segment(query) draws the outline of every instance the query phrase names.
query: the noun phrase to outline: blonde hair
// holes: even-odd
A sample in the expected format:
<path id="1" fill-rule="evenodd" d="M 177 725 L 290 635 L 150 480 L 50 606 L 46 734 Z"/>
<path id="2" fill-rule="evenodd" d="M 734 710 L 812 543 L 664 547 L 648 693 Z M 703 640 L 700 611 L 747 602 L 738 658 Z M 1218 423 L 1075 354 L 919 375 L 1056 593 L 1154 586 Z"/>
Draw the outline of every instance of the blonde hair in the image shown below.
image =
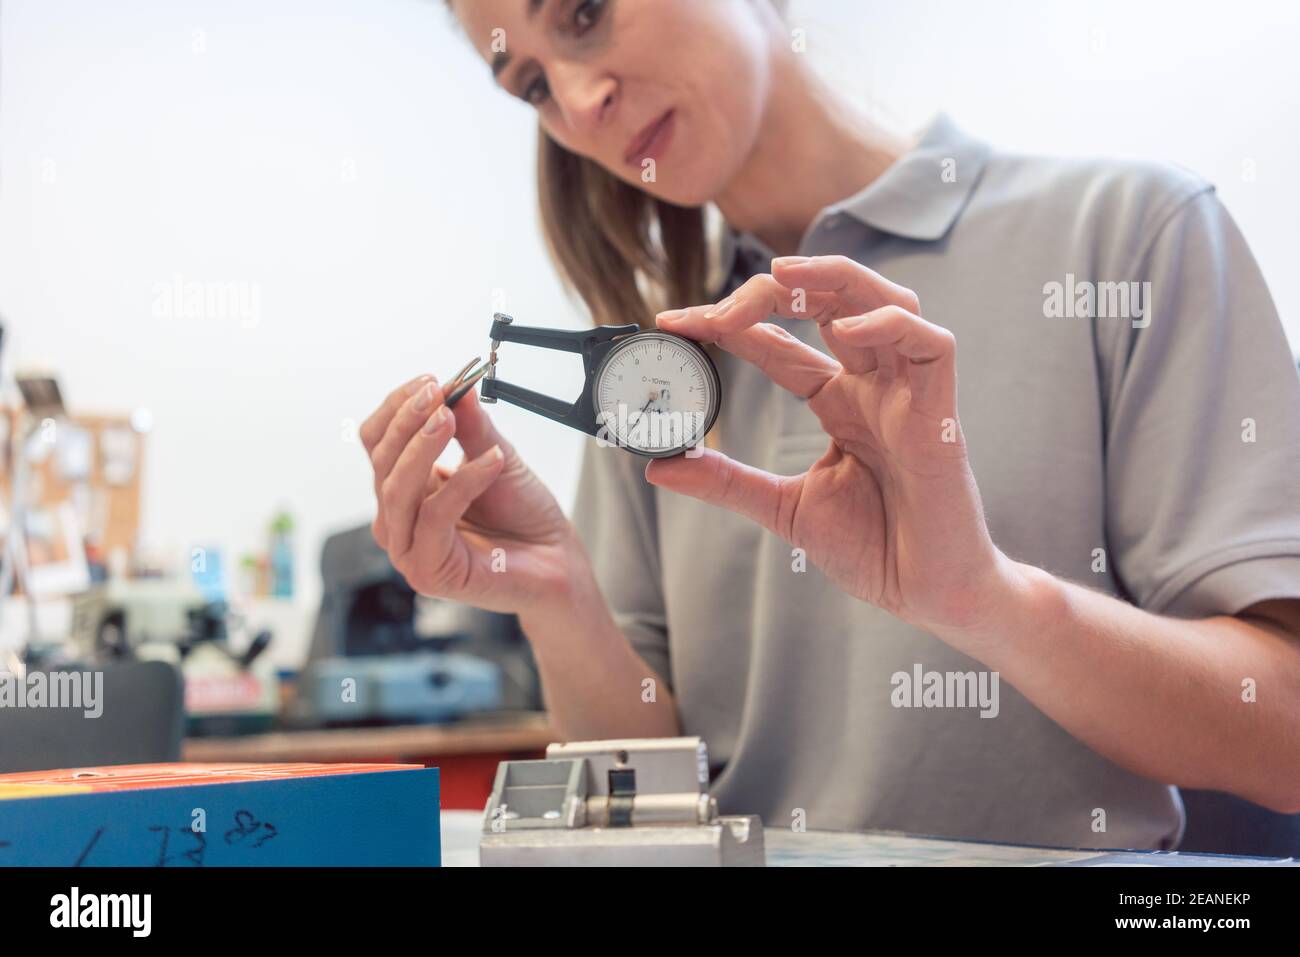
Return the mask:
<path id="1" fill-rule="evenodd" d="M 709 249 L 703 207 L 679 207 L 656 198 L 619 179 L 598 164 L 561 147 L 539 128 L 538 151 L 538 191 L 543 238 L 565 285 L 582 299 L 597 325 L 618 325 L 633 322 L 650 329 L 657 311 L 704 303 L 708 298 Z"/>

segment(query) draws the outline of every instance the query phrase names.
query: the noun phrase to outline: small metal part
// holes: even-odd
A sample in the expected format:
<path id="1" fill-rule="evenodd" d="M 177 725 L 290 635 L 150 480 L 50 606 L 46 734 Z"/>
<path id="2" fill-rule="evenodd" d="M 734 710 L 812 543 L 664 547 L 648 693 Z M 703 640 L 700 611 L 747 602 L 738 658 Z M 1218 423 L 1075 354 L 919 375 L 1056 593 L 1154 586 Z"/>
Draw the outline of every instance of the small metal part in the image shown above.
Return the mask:
<path id="1" fill-rule="evenodd" d="M 497 351 L 501 341 L 493 339 L 491 345 L 489 359 L 485 366 L 486 378 L 495 380 L 496 366 L 498 360 Z M 487 403 L 497 403 L 497 398 L 493 395 L 480 395 L 480 401 Z"/>
<path id="2" fill-rule="evenodd" d="M 495 359 L 495 352 L 487 364 L 477 365 L 480 361 L 480 357 L 476 357 L 466 364 L 446 386 L 451 390 L 446 394 L 445 405 L 451 408 L 472 389 L 483 376 L 489 372 Z"/>
<path id="3" fill-rule="evenodd" d="M 487 379 L 495 379 L 498 359 L 497 353 L 502 340 L 498 338 L 492 338 L 487 375 Z M 493 328 L 495 331 L 498 327 L 513 324 L 513 318 L 503 313 L 493 313 Z M 494 405 L 498 400 L 495 393 L 489 394 L 486 391 L 480 395 L 480 401 Z"/>
<path id="4" fill-rule="evenodd" d="M 616 767 L 608 770 L 608 825 L 612 827 L 630 827 L 633 823 L 633 809 L 636 796 L 636 769 Z"/>

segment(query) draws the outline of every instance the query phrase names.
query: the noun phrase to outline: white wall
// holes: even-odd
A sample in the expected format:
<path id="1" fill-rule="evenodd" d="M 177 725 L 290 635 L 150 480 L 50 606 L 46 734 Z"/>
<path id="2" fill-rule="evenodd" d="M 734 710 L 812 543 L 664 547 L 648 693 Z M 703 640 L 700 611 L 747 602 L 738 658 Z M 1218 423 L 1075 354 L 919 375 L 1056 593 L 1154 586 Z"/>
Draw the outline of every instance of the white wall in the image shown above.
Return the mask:
<path id="1" fill-rule="evenodd" d="M 217 543 L 234 553 L 260 544 L 272 509 L 288 502 L 299 521 L 300 584 L 313 601 L 318 544 L 326 531 L 369 520 L 371 501 L 367 463 L 350 431 L 395 383 L 425 370 L 446 377 L 483 348 L 491 311 L 502 307 L 528 324 L 578 325 L 545 260 L 533 209 L 531 113 L 498 93 L 437 0 L 2 0 L 0 60 L 0 311 L 8 325 L 5 365 L 45 363 L 58 369 L 71 408 L 89 411 L 151 409 L 155 420 L 146 472 L 145 539 L 180 559 L 194 544 Z M 1300 152 L 1299 5 L 1289 3 L 1127 2 L 807 0 L 793 4 L 792 25 L 807 27 L 811 57 L 909 128 L 942 106 L 968 129 L 1010 148 L 1171 158 L 1216 181 L 1263 263 L 1294 343 L 1300 346 L 1300 295 L 1291 236 L 1300 190 L 1289 161 Z M 566 505 L 574 487 L 579 438 L 501 404 L 493 414 Z M 156 315 L 156 285 L 184 281 L 244 283 L 261 298 L 256 317 L 184 319 Z M 576 368 L 556 384 L 543 364 L 555 355 L 514 351 L 508 378 L 559 393 L 574 388 Z"/>

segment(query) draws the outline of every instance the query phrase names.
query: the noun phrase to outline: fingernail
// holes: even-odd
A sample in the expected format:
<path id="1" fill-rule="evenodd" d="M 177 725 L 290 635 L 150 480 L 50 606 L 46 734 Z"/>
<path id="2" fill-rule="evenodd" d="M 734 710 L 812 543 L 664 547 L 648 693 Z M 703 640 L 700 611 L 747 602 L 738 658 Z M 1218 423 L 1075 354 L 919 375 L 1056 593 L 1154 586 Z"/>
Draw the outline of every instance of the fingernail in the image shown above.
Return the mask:
<path id="1" fill-rule="evenodd" d="M 843 331 L 848 331 L 865 324 L 869 319 L 865 316 L 859 315 L 832 320 L 831 324 L 832 328 Z"/>
<path id="2" fill-rule="evenodd" d="M 675 309 L 658 313 L 656 317 L 657 321 L 675 321 L 684 317 L 687 313 L 687 309 Z"/>
<path id="3" fill-rule="evenodd" d="M 715 318 L 727 312 L 737 301 L 737 297 L 733 296 L 726 299 L 714 306 L 709 311 L 704 314 L 705 319 Z"/>
<path id="4" fill-rule="evenodd" d="M 413 395 L 423 387 L 428 382 L 434 377 L 428 374 L 424 374 L 417 378 L 407 389 L 408 396 Z"/>
<path id="5" fill-rule="evenodd" d="M 419 412 L 423 411 L 429 407 L 433 400 L 433 384 L 430 382 L 422 388 L 415 398 L 413 403 L 415 411 Z"/>
<path id="6" fill-rule="evenodd" d="M 773 259 L 772 264 L 773 268 L 780 267 L 786 267 L 800 265 L 810 261 L 810 257 L 800 256 L 786 256 Z"/>
<path id="7" fill-rule="evenodd" d="M 432 434 L 438 431 L 442 427 L 449 417 L 450 413 L 446 406 L 441 406 L 438 410 L 431 415 L 422 428 L 423 434 Z"/>
<path id="8" fill-rule="evenodd" d="M 493 465 L 503 458 L 503 453 L 499 445 L 497 444 L 483 454 L 482 461 L 483 466 L 486 467 Z"/>

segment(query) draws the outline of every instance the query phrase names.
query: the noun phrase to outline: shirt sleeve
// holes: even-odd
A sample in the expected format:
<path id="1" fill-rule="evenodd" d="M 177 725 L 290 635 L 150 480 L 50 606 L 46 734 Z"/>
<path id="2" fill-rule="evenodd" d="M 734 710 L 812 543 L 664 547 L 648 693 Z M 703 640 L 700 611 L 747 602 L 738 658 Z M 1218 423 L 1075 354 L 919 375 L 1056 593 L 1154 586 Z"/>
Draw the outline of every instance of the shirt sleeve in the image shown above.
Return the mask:
<path id="1" fill-rule="evenodd" d="M 672 688 L 667 625 L 660 564 L 654 488 L 643 478 L 646 460 L 614 447 L 601 448 L 592 437 L 585 442 L 572 520 L 587 550 L 595 579 L 621 632 L 658 678 Z"/>
<path id="2" fill-rule="evenodd" d="M 1266 283 L 1241 233 L 1210 186 L 1179 203 L 1153 236 L 1136 278 L 1150 281 L 1146 316 L 1137 320 L 1097 319 L 1098 324 L 1115 323 L 1119 374 L 1112 379 L 1107 420 L 1106 467 L 1108 552 L 1122 584 L 1135 603 L 1154 612 L 1189 618 L 1234 613 L 1265 599 L 1300 597 L 1300 377 Z"/>

